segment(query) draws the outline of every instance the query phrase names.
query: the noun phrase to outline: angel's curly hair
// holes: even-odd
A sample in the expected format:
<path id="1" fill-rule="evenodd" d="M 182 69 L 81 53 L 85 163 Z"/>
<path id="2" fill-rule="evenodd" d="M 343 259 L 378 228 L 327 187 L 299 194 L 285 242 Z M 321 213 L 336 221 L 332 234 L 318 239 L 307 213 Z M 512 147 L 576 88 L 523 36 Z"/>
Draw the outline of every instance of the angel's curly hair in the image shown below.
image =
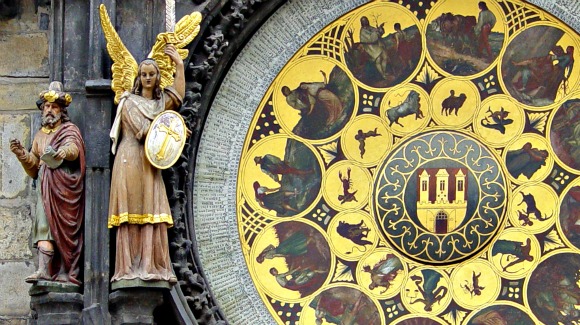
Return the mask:
<path id="1" fill-rule="evenodd" d="M 142 86 L 140 77 L 141 73 L 141 69 L 143 65 L 153 65 L 157 72 L 157 76 L 154 88 L 153 95 L 153 99 L 157 100 L 161 98 L 161 94 L 162 90 L 160 86 L 161 80 L 161 75 L 159 67 L 156 61 L 152 58 L 148 58 L 144 60 L 139 64 L 138 71 L 131 93 L 141 96 L 142 94 Z"/>

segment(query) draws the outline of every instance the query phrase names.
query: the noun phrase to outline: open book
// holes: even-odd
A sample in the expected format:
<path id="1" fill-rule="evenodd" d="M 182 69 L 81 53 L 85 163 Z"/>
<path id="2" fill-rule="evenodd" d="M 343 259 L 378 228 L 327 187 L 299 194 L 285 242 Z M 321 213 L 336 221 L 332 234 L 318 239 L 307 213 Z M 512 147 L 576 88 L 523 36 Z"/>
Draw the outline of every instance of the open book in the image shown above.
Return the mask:
<path id="1" fill-rule="evenodd" d="M 40 158 L 40 159 L 46 163 L 49 168 L 54 169 L 58 168 L 61 164 L 62 164 L 63 160 L 58 160 L 53 157 L 56 153 L 56 152 L 53 147 L 49 146 L 47 146 L 44 153 Z"/>

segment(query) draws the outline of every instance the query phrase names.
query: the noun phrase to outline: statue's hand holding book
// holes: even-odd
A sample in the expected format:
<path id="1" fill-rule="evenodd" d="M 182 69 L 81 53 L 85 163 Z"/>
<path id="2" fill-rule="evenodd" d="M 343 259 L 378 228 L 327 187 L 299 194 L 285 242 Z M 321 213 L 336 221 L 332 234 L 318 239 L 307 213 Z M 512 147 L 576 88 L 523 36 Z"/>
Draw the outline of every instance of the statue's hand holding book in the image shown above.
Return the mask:
<path id="1" fill-rule="evenodd" d="M 44 153 L 40 158 L 40 159 L 46 163 L 49 168 L 54 169 L 58 168 L 62 163 L 64 159 L 57 158 L 57 153 L 52 146 L 47 146 Z"/>

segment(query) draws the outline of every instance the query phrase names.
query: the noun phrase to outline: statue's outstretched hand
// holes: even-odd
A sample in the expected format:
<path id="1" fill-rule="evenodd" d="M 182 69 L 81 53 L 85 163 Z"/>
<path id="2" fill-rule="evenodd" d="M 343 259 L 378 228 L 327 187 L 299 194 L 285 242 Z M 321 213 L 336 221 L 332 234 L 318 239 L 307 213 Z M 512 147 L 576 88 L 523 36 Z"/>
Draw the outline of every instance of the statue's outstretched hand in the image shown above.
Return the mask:
<path id="1" fill-rule="evenodd" d="M 11 139 L 10 140 L 10 150 L 18 157 L 22 157 L 26 155 L 26 151 L 18 139 L 13 138 Z"/>
<path id="2" fill-rule="evenodd" d="M 165 49 L 164 53 L 169 56 L 176 65 L 183 65 L 183 61 L 177 50 L 172 44 L 168 44 Z"/>

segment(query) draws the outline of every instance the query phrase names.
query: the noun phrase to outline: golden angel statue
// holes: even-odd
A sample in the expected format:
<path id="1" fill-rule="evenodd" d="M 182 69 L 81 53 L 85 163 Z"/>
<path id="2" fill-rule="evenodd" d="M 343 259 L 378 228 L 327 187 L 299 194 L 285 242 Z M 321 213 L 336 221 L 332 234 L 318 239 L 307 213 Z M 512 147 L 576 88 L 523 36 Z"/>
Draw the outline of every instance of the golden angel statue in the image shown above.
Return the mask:
<path id="1" fill-rule="evenodd" d="M 101 23 L 107 42 L 107 49 L 114 62 L 112 66 L 112 88 L 115 93 L 115 101 L 118 105 L 117 111 L 110 135 L 113 142 L 112 151 L 115 156 L 112 174 L 108 220 L 108 228 L 117 227 L 115 270 L 111 280 L 113 289 L 124 287 L 147 286 L 169 287 L 177 281 L 171 267 L 168 244 L 167 228 L 172 226 L 173 222 L 161 170 L 154 167 L 146 157 L 144 150 L 144 142 L 154 118 L 166 110 L 175 110 L 181 105 L 185 90 L 184 64 L 183 60 L 189 51 L 182 49 L 198 35 L 202 14 L 195 12 L 181 19 L 175 26 L 175 31 L 159 34 L 149 56 L 138 65 L 121 40 L 111 23 L 105 7 L 101 4 L 100 11 Z"/>

